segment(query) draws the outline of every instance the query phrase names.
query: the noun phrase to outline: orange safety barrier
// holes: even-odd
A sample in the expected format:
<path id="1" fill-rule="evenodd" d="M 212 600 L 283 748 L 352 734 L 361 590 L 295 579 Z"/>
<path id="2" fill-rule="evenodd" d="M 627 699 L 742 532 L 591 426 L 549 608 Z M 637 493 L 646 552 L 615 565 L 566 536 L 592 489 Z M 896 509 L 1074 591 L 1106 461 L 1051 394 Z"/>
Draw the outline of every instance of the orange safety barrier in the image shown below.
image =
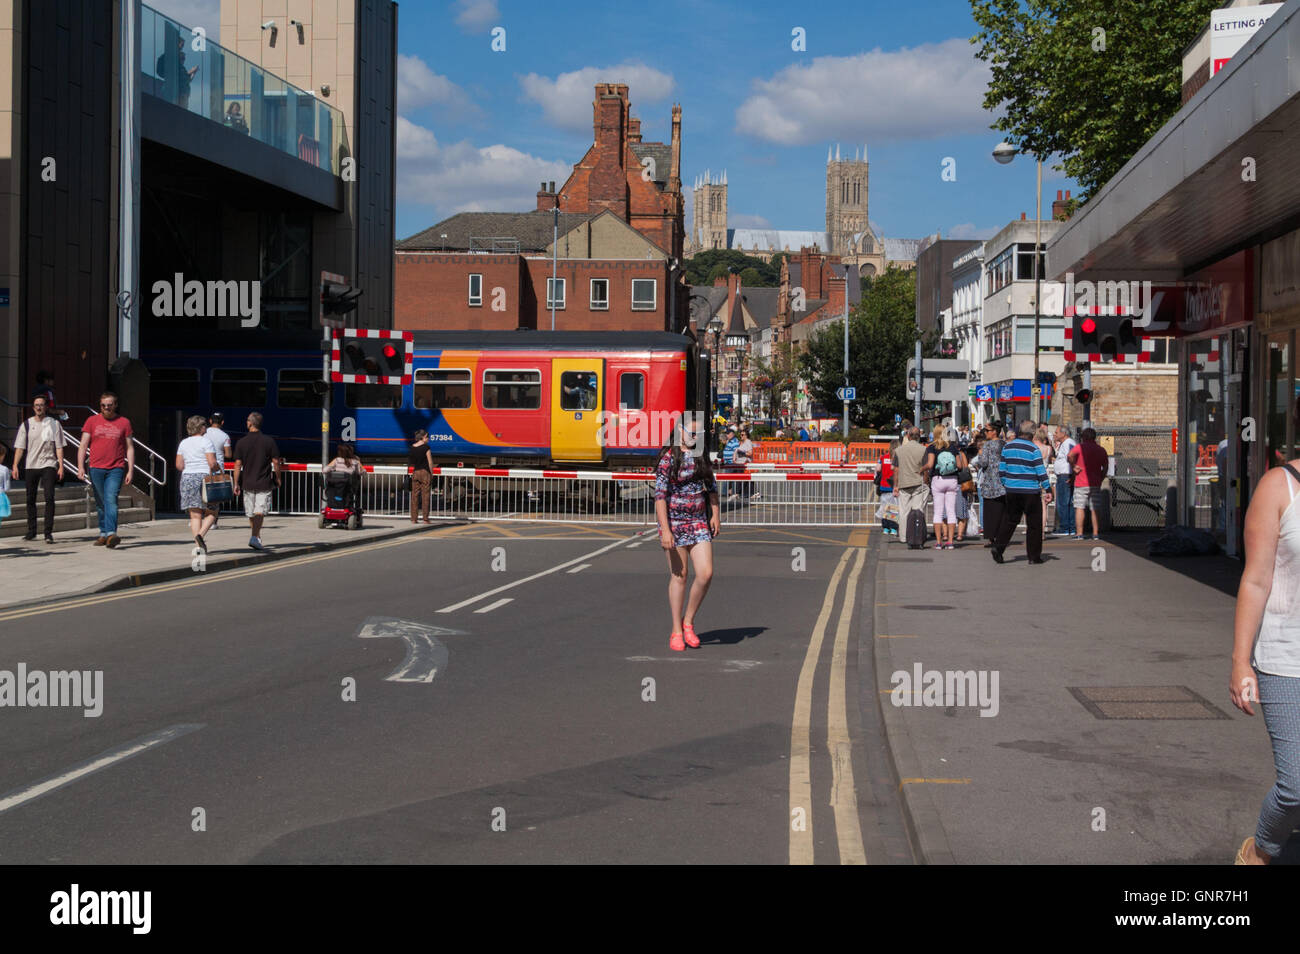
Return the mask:
<path id="1" fill-rule="evenodd" d="M 754 448 L 752 459 L 754 463 L 788 463 L 792 460 L 790 452 L 791 442 L 767 441 L 753 442 Z"/>
<path id="2" fill-rule="evenodd" d="M 841 463 L 844 458 L 844 445 L 837 442 L 797 442 L 792 445 L 793 462 Z"/>
<path id="3" fill-rule="evenodd" d="M 890 444 L 886 442 L 850 442 L 847 446 L 847 463 L 877 463 L 888 454 Z"/>

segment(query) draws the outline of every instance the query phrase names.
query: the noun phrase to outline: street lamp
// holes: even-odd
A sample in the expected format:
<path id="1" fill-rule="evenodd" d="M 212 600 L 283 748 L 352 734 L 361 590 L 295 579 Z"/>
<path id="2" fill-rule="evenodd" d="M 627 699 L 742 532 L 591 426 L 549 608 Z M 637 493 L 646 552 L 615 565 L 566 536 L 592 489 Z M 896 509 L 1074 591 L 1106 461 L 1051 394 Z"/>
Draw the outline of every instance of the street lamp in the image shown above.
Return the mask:
<path id="1" fill-rule="evenodd" d="M 1034 303 L 1034 375 L 1031 384 L 1031 395 L 1033 388 L 1039 388 L 1039 402 L 1034 411 L 1037 421 L 1042 421 L 1041 405 L 1042 395 L 1039 379 L 1040 367 L 1040 324 L 1041 302 L 1041 278 L 1039 266 L 1039 258 L 1041 254 L 1041 223 L 1042 159 L 1036 156 L 1036 239 L 1033 259 L 1035 288 Z M 1002 164 L 1009 164 L 1021 150 L 1005 141 L 996 146 L 992 154 L 996 161 Z M 1015 332 L 1012 328 L 1013 340 Z"/>
<path id="2" fill-rule="evenodd" d="M 712 398 L 710 406 L 710 428 L 713 427 L 713 420 L 717 413 L 716 401 L 718 388 L 718 362 L 720 358 L 720 337 L 723 323 L 720 316 L 714 314 L 707 323 L 707 330 L 713 337 L 711 369 L 711 376 Z"/>

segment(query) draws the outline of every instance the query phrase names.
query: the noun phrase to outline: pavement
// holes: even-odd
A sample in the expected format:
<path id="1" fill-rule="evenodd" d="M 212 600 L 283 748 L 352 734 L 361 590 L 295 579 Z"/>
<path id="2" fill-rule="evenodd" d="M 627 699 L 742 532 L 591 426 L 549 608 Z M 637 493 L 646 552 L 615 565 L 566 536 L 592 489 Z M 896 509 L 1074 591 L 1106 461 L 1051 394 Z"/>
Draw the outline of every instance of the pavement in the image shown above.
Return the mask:
<path id="1" fill-rule="evenodd" d="M 1235 592 L 1242 564 L 1222 556 L 1155 560 L 1145 557 L 1146 534 L 1115 534 L 1103 542 L 1048 539 L 1042 565 L 1029 565 L 1020 535 L 998 566 L 978 539 L 950 551 L 912 551 L 891 540 L 881 554 L 876 582 L 874 656 L 882 711 L 914 848 L 928 863 L 1228 864 L 1244 836 L 1253 834 L 1261 801 L 1274 780 L 1272 754 L 1263 720 L 1246 716 L 1230 705 L 1228 683 Z M 928 671 L 988 673 L 986 703 L 953 693 L 924 695 Z M 1283 860 L 1294 860 L 1295 838 Z"/>
<path id="2" fill-rule="evenodd" d="M 98 530 L 58 532 L 54 544 L 45 544 L 40 536 L 30 543 L 19 537 L 0 538 L 0 554 L 5 568 L 0 586 L 0 610 L 114 589 L 165 582 L 201 572 L 212 572 L 347 546 L 353 546 L 428 529 L 425 525 L 413 525 L 407 517 L 365 517 L 363 527 L 354 531 L 336 527 L 319 530 L 315 516 L 271 516 L 265 521 L 261 539 L 267 552 L 259 553 L 248 547 L 250 525 L 242 515 L 227 514 L 206 539 L 210 552 L 198 562 L 187 516 L 164 516 L 153 521 L 123 525 L 119 533 L 122 542 L 115 549 L 93 546 Z M 442 520 L 434 524 L 461 524 L 460 520 Z"/>

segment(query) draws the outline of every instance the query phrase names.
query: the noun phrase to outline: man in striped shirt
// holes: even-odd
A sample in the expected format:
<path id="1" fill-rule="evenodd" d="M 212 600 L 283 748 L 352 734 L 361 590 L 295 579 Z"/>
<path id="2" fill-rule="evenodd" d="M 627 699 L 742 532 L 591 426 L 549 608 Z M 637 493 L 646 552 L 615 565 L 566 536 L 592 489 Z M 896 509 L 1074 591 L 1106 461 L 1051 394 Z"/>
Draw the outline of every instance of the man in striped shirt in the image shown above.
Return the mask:
<path id="1" fill-rule="evenodd" d="M 1026 545 L 1030 564 L 1042 564 L 1043 493 L 1049 505 L 1053 498 L 1050 481 L 1040 450 L 1032 441 L 1037 428 L 1034 422 L 1027 420 L 1019 423 L 1018 438 L 1005 443 L 999 461 L 999 476 L 1006 490 L 1005 502 L 1001 523 L 993 539 L 992 558 L 999 564 L 1004 563 L 1003 554 L 1023 515 L 1027 532 Z"/>

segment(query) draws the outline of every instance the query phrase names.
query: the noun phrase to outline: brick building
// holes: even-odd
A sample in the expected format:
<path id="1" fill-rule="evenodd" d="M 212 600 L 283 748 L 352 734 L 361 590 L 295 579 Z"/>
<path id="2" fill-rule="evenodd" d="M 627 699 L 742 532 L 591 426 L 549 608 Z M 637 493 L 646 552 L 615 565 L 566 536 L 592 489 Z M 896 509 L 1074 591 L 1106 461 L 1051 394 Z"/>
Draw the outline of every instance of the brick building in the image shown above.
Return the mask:
<path id="1" fill-rule="evenodd" d="M 674 106 L 671 144 L 641 142 L 640 120 L 630 116 L 626 84 L 597 84 L 594 104 L 594 142 L 562 186 L 544 182 L 537 194 L 537 209 L 530 212 L 468 212 L 454 215 L 396 244 L 394 327 L 401 329 L 550 329 L 553 296 L 555 330 L 680 330 L 685 323 L 687 289 L 682 283 L 680 260 L 684 231 L 683 207 L 679 178 L 681 109 Z"/>

